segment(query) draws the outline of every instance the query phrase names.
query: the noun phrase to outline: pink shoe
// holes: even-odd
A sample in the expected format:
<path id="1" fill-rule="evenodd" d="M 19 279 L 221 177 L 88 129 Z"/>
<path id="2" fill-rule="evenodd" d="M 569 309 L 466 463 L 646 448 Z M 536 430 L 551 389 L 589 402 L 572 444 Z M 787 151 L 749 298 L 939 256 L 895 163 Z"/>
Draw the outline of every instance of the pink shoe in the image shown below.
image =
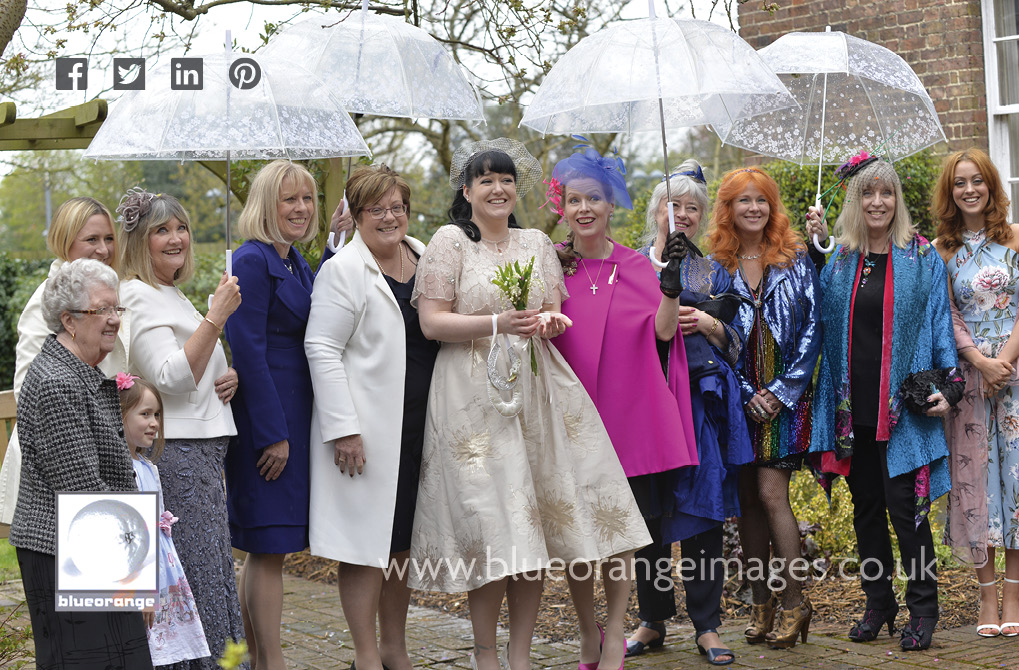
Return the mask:
<path id="1" fill-rule="evenodd" d="M 592 663 L 587 663 L 579 662 L 578 665 L 579 670 L 597 670 L 600 660 Z M 596 624 L 598 627 L 600 634 L 600 638 L 599 649 L 601 649 L 603 645 L 605 635 L 604 630 L 600 624 Z"/>

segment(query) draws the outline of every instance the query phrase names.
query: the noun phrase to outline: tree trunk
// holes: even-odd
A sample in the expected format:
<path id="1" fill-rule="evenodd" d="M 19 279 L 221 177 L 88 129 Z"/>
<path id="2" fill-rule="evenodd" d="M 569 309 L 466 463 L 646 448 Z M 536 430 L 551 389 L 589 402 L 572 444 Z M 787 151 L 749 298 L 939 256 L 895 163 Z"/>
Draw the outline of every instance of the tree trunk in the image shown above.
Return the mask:
<path id="1" fill-rule="evenodd" d="M 0 0 L 0 55 L 2 55 L 13 36 L 20 26 L 25 14 L 27 6 L 27 0 Z"/>

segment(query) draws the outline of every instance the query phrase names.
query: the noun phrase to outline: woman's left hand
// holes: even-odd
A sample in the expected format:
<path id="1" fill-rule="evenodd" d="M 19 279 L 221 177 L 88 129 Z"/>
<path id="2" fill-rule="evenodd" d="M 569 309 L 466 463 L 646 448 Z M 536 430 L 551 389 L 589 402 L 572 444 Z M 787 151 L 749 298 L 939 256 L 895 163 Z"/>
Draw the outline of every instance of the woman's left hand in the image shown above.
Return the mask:
<path id="1" fill-rule="evenodd" d="M 717 328 L 715 324 L 716 319 L 704 312 L 692 306 L 679 306 L 679 326 L 681 331 L 684 336 L 695 333 L 699 333 L 706 336 L 711 332 L 713 327 Z"/>
<path id="2" fill-rule="evenodd" d="M 287 439 L 268 446 L 263 449 L 262 454 L 256 465 L 259 470 L 260 475 L 264 477 L 266 481 L 272 481 L 278 478 L 282 473 L 288 460 L 289 452 L 289 443 Z"/>
<path id="3" fill-rule="evenodd" d="M 236 370 L 232 368 L 228 368 L 227 372 L 215 381 L 215 390 L 220 400 L 225 404 L 232 400 L 239 384 L 239 379 Z"/>
<path id="4" fill-rule="evenodd" d="M 936 404 L 925 412 L 926 416 L 938 417 L 942 417 L 946 415 L 951 407 L 942 394 L 939 392 L 932 395 L 927 398 L 927 402 L 936 402 Z"/>
<path id="5" fill-rule="evenodd" d="M 573 321 L 563 314 L 558 312 L 541 312 L 539 315 L 540 319 L 538 327 L 538 336 L 548 339 L 555 337 L 565 332 L 567 328 L 573 325 Z"/>

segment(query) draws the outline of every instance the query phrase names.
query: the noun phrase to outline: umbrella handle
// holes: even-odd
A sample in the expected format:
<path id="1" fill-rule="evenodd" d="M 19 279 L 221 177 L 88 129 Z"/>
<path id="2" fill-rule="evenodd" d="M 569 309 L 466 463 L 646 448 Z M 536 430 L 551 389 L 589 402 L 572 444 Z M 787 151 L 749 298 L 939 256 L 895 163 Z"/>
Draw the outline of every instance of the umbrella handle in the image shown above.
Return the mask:
<path id="1" fill-rule="evenodd" d="M 835 249 L 835 240 L 833 236 L 829 235 L 827 245 L 827 247 L 823 247 L 819 244 L 818 237 L 815 233 L 812 237 L 812 241 L 815 249 L 824 254 L 829 254 Z M 815 208 L 823 220 L 826 213 L 821 207 L 821 197 L 819 194 L 815 196 Z"/>
<path id="2" fill-rule="evenodd" d="M 649 253 L 650 259 L 653 265 L 659 269 L 663 269 L 667 267 L 668 263 L 663 263 L 658 260 L 658 254 L 654 246 L 650 246 Z"/>
<path id="3" fill-rule="evenodd" d="M 334 253 L 337 253 L 344 247 L 347 235 L 347 231 L 341 231 L 339 237 L 338 245 L 335 241 L 335 233 L 330 231 L 327 241 L 327 248 Z M 345 195 L 342 199 L 342 204 L 346 210 L 349 206 L 345 197 Z"/>
<path id="4" fill-rule="evenodd" d="M 674 204 L 671 198 L 671 192 L 670 197 L 667 203 L 667 214 L 669 222 L 669 232 L 671 233 L 675 232 Z M 668 263 L 663 263 L 658 260 L 658 254 L 654 246 L 652 245 L 649 251 L 651 261 L 654 266 L 660 269 L 667 267 Z M 666 183 L 668 187 L 668 176 L 666 176 Z"/>
<path id="5" fill-rule="evenodd" d="M 815 248 L 820 252 L 826 254 L 830 253 L 834 250 L 835 246 L 835 241 L 833 236 L 829 236 L 828 241 L 827 247 L 822 247 L 819 243 L 816 233 L 813 237 L 813 244 Z"/>

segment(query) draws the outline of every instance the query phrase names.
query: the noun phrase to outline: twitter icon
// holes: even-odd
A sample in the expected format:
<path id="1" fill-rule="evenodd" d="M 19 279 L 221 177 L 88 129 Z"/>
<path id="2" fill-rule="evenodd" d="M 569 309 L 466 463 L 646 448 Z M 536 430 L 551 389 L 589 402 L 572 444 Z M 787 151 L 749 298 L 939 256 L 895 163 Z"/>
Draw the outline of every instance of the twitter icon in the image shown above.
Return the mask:
<path id="1" fill-rule="evenodd" d="M 114 81 L 113 86 L 114 90 L 145 90 L 145 58 L 114 58 L 113 62 L 114 68 Z"/>

